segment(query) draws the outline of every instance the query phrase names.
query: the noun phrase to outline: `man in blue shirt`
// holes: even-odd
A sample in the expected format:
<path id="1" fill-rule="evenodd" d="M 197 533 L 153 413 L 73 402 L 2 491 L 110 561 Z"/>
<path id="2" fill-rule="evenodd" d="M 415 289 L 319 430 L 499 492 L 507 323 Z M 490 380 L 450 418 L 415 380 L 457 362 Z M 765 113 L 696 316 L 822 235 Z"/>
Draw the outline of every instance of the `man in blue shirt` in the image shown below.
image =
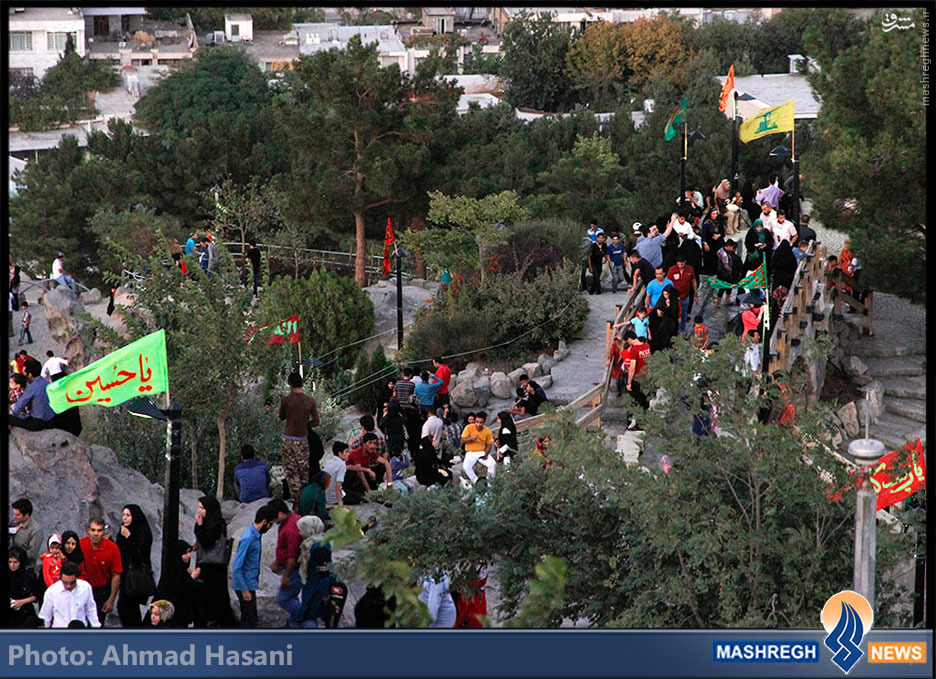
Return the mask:
<path id="1" fill-rule="evenodd" d="M 616 293 L 618 284 L 625 282 L 624 259 L 624 246 L 620 241 L 620 235 L 615 232 L 612 236 L 611 243 L 607 245 L 607 249 L 606 253 L 610 263 L 612 279 L 612 293 Z M 624 287 L 625 291 L 628 288 Z"/>
<path id="2" fill-rule="evenodd" d="M 592 219 L 589 227 L 586 233 L 588 238 L 591 243 L 597 243 L 597 237 L 599 233 L 604 233 L 604 230 L 598 227 L 596 219 Z"/>
<path id="3" fill-rule="evenodd" d="M 661 266 L 663 261 L 662 250 L 663 244 L 672 232 L 675 220 L 671 218 L 664 233 L 660 235 L 658 227 L 655 224 L 651 225 L 647 236 L 638 240 L 636 249 L 644 259 L 650 262 L 653 267 Z"/>
<path id="4" fill-rule="evenodd" d="M 656 266 L 654 272 L 655 278 L 648 283 L 646 292 L 647 296 L 647 302 L 648 308 L 652 308 L 656 306 L 664 288 L 667 286 L 674 286 L 672 281 L 664 276 L 663 270 L 662 266 Z"/>
<path id="5" fill-rule="evenodd" d="M 243 445 L 241 452 L 242 462 L 235 467 L 234 474 L 234 486 L 240 502 L 246 504 L 256 500 L 270 497 L 269 488 L 271 478 L 268 467 L 265 462 L 255 459 L 256 452 L 251 445 Z"/>
<path id="6" fill-rule="evenodd" d="M 433 411 L 436 394 L 444 383 L 443 380 L 423 369 L 420 375 L 422 381 L 415 386 L 414 391 L 415 395 L 419 402 L 419 407 L 423 416 Z"/>
<path id="7" fill-rule="evenodd" d="M 191 255 L 196 248 L 196 239 L 198 236 L 197 232 L 191 235 L 186 242 L 184 251 L 186 255 Z"/>
<path id="8" fill-rule="evenodd" d="M 275 510 L 268 505 L 262 505 L 256 512 L 254 522 L 246 527 L 240 537 L 232 565 L 232 585 L 239 601 L 241 613 L 241 627 L 254 628 L 258 625 L 256 594 L 258 588 L 262 549 L 261 541 L 263 533 L 268 531 L 277 516 Z"/>
<path id="9" fill-rule="evenodd" d="M 24 371 L 27 377 L 28 385 L 11 409 L 10 425 L 32 430 L 46 429 L 51 428 L 51 422 L 55 415 L 49 404 L 48 396 L 46 392 L 49 382 L 41 376 L 42 365 L 36 360 L 32 359 L 25 362 Z"/>

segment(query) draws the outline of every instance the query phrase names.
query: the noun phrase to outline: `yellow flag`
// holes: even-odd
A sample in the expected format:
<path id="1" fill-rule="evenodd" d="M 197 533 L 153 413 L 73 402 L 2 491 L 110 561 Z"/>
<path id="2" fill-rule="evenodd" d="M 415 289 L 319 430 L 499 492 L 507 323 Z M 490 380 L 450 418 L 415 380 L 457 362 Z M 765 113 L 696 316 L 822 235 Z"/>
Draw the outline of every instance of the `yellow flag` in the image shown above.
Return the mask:
<path id="1" fill-rule="evenodd" d="M 746 143 L 750 141 L 770 134 L 790 131 L 794 130 L 794 100 L 792 99 L 784 104 L 776 107 L 763 109 L 753 116 L 743 122 L 739 127 L 739 137 L 742 142 Z"/>

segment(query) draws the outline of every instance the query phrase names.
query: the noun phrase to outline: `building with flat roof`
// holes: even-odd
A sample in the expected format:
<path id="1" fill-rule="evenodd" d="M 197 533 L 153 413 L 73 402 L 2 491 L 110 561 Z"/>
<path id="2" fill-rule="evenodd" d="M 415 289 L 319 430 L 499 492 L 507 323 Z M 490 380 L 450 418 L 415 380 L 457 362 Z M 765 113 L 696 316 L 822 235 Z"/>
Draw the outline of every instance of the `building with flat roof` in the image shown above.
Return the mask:
<path id="1" fill-rule="evenodd" d="M 56 7 L 35 7 L 17 8 L 9 7 L 8 55 L 10 72 L 42 78 L 49 68 L 55 65 L 64 54 L 67 36 L 71 35 L 77 54 L 84 57 L 86 52 L 85 39 L 85 20 L 80 8 Z"/>
<path id="2" fill-rule="evenodd" d="M 746 119 L 754 115 L 760 110 L 784 104 L 791 99 L 795 100 L 793 117 L 797 120 L 811 120 L 817 118 L 821 105 L 815 97 L 812 87 L 805 75 L 774 74 L 743 76 L 735 78 L 735 87 L 739 92 L 738 111 L 739 115 Z M 715 76 L 720 85 L 724 84 L 727 76 Z M 752 98 L 748 100 L 741 99 L 739 95 L 747 95 Z M 726 115 L 730 114 L 726 109 Z"/>
<path id="3" fill-rule="evenodd" d="M 294 24 L 293 28 L 297 31 L 300 55 L 310 55 L 322 50 L 327 50 L 332 48 L 345 49 L 353 36 L 360 36 L 363 44 L 377 44 L 379 63 L 383 67 L 396 63 L 403 72 L 407 71 L 407 50 L 391 25 L 364 26 L 342 26 L 332 23 L 306 23 L 302 24 Z"/>

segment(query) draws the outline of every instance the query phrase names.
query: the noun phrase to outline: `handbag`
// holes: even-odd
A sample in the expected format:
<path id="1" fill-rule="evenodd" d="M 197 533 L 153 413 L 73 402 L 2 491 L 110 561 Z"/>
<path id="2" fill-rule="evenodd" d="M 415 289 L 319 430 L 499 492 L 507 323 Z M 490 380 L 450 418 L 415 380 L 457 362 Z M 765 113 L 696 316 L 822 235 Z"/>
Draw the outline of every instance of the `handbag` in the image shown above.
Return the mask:
<path id="1" fill-rule="evenodd" d="M 149 567 L 141 566 L 131 566 L 124 574 L 125 589 L 124 590 L 130 598 L 139 599 L 145 599 L 154 594 L 156 589 L 156 585 L 152 571 Z"/>

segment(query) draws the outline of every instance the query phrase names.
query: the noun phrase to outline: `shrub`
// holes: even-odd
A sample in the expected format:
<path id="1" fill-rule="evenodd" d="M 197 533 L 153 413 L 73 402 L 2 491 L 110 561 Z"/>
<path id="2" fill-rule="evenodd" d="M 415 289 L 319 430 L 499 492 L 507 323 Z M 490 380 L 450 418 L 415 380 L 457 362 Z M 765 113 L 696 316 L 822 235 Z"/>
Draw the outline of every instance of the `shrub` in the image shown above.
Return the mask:
<path id="1" fill-rule="evenodd" d="M 306 356 L 311 353 L 320 355 L 371 334 L 373 329 L 373 305 L 366 292 L 357 287 L 351 278 L 323 270 L 311 271 L 306 278 L 281 277 L 272 282 L 261 297 L 258 318 L 262 319 L 260 324 L 275 324 L 294 314 L 299 314 L 299 325 L 302 342 L 302 349 Z M 351 367 L 355 355 L 350 352 L 339 352 L 336 361 L 327 363 L 324 370 L 329 375 L 340 369 Z M 269 348 L 296 357 L 296 347 L 288 345 Z"/>
<path id="2" fill-rule="evenodd" d="M 438 355 L 449 356 L 463 353 L 452 361 L 453 369 L 469 361 L 481 359 L 494 360 L 532 357 L 541 350 L 551 350 L 562 338 L 569 339 L 581 332 L 588 307 L 586 300 L 577 294 L 577 267 L 571 262 L 555 269 L 542 271 L 531 280 L 524 280 L 524 272 L 489 275 L 479 288 L 451 286 L 430 305 L 418 314 L 404 346 L 403 359 L 410 362 Z"/>
<path id="3" fill-rule="evenodd" d="M 363 348 L 359 353 L 354 372 L 354 383 L 369 382 L 358 386 L 355 390 L 348 395 L 348 399 L 364 413 L 374 413 L 380 404 L 378 402 L 381 392 L 387 380 L 393 373 L 386 369 L 392 365 L 387 359 L 382 347 L 378 345 L 370 356 Z M 375 379 L 385 374 L 387 378 Z"/>
<path id="4" fill-rule="evenodd" d="M 534 220 L 518 223 L 511 228 L 512 233 L 508 243 L 496 248 L 493 254 L 496 258 L 498 273 L 522 272 L 525 280 L 532 281 L 541 271 L 554 269 L 562 265 L 564 259 L 579 263 L 583 254 L 583 242 L 585 227 L 571 220 Z"/>

